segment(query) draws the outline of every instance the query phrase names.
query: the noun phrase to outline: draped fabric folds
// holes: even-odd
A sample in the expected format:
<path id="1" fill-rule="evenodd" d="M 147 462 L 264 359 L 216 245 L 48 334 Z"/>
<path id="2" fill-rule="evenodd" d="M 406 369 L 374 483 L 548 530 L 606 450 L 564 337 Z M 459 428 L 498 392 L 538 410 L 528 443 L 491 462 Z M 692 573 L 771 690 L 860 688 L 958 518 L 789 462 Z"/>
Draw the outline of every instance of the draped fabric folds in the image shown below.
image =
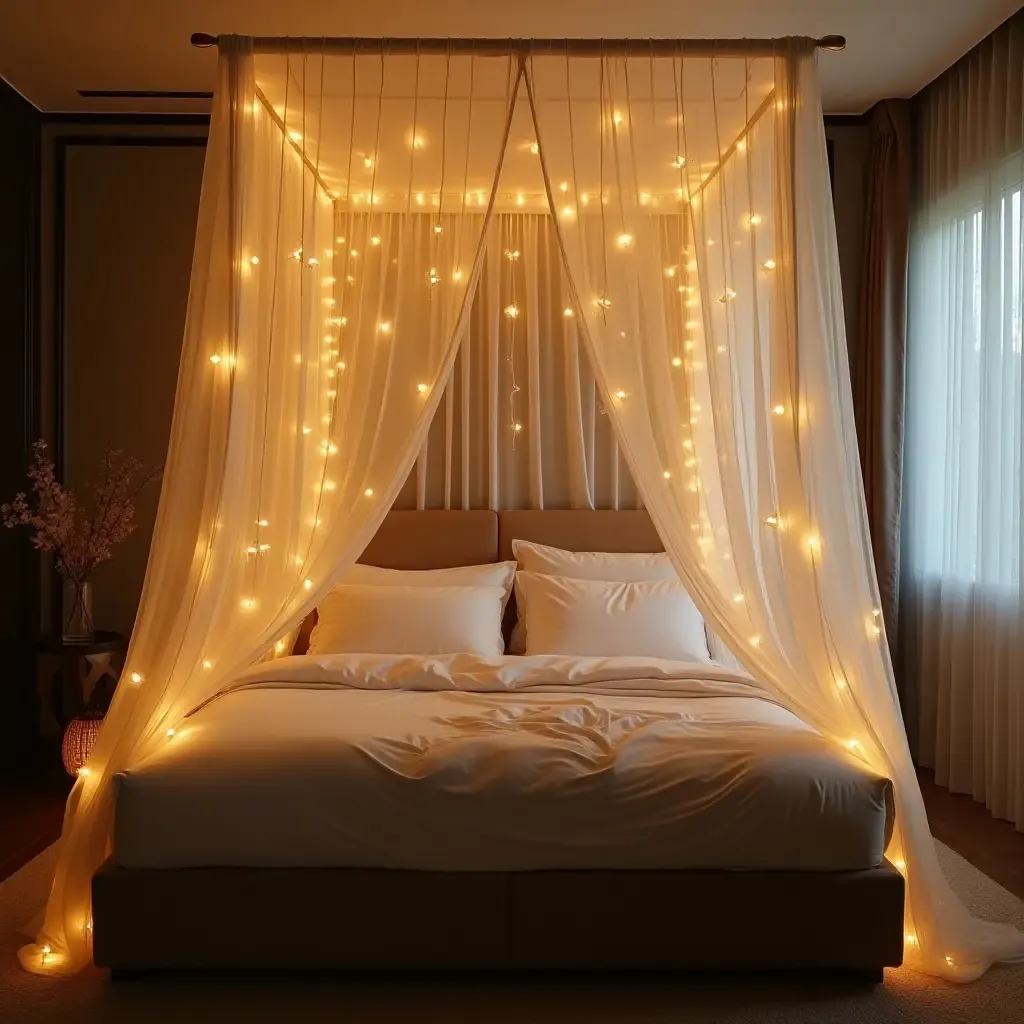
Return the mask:
<path id="1" fill-rule="evenodd" d="M 909 100 L 883 100 L 870 111 L 870 145 L 865 183 L 867 219 L 862 267 L 858 336 L 851 357 L 852 389 L 871 538 L 883 616 L 890 641 L 896 639 L 904 430 L 904 391 L 906 352 L 908 251 L 909 246 L 911 161 Z"/>
<path id="2" fill-rule="evenodd" d="M 107 851 L 112 810 L 111 775 L 165 742 L 188 743 L 188 711 L 295 626 L 362 550 L 419 457 L 418 491 L 429 481 L 428 429 L 453 430 L 456 400 L 449 380 L 459 342 L 471 328 L 495 360 L 502 335 L 515 351 L 526 321 L 551 300 L 518 289 L 538 276 L 516 274 L 527 246 L 492 230 L 493 214 L 545 213 L 543 252 L 574 343 L 586 349 L 608 423 L 681 577 L 716 634 L 787 707 L 896 784 L 896 831 L 887 855 L 908 878 L 907 957 L 911 964 L 960 981 L 976 977 L 994 960 L 1024 955 L 1024 936 L 1009 928 L 971 920 L 938 869 L 900 715 L 880 615 L 858 462 L 820 102 L 811 40 L 786 40 L 773 56 L 648 52 L 596 57 L 546 51 L 509 56 L 348 54 L 301 48 L 253 57 L 246 40 L 223 47 L 170 455 L 143 601 L 125 673 L 95 751 L 69 802 L 57 873 L 41 936 L 21 953 L 23 965 L 44 973 L 74 969 L 89 959 L 89 879 Z M 529 446 L 539 423 L 509 377 L 507 415 L 488 419 L 488 444 Z M 444 465 L 445 494 L 457 490 L 454 459 Z M 539 350 L 532 350 L 525 376 L 540 379 Z M 586 504 L 588 484 L 578 480 L 570 500 Z"/>

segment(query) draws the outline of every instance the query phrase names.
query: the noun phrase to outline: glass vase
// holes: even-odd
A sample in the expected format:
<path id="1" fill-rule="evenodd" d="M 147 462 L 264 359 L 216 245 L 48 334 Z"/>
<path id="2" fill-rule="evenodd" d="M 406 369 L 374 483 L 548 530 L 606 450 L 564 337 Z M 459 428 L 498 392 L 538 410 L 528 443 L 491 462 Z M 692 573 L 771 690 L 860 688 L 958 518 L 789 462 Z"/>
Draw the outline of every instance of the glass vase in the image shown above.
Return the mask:
<path id="1" fill-rule="evenodd" d="M 87 582 L 64 581 L 63 585 L 62 602 L 62 639 L 66 642 L 90 643 L 94 637 L 92 595 L 91 583 Z"/>

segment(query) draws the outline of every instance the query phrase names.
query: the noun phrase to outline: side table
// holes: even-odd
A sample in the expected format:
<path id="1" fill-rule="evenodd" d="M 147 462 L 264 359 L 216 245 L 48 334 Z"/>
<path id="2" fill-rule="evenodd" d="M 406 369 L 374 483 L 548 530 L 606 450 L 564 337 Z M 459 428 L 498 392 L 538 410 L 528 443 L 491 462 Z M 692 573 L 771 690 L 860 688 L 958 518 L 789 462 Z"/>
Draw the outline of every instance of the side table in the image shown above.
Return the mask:
<path id="1" fill-rule="evenodd" d="M 126 637 L 116 631 L 96 630 L 92 641 L 78 642 L 64 641 L 60 635 L 47 635 L 36 641 L 37 669 L 37 687 L 40 709 L 40 730 L 45 735 L 60 734 L 71 719 L 83 711 L 93 699 L 99 686 L 112 691 L 118 679 L 127 647 Z M 59 664 L 59 676 L 54 674 L 54 661 Z"/>

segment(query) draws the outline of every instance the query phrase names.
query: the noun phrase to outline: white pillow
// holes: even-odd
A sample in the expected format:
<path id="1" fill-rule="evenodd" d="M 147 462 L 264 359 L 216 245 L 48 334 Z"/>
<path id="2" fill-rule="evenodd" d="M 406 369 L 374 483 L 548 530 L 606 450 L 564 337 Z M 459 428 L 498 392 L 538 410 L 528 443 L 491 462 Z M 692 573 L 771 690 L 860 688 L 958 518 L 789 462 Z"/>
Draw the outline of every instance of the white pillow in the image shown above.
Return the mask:
<path id="1" fill-rule="evenodd" d="M 311 634 L 308 654 L 312 655 L 354 653 L 433 655 L 468 653 L 495 658 L 503 654 L 504 645 L 501 629 L 504 589 L 499 586 L 385 586 L 344 584 L 334 587 L 318 606 L 318 621 Z"/>
<path id="2" fill-rule="evenodd" d="M 518 613 L 526 628 L 526 654 L 563 654 L 579 656 L 637 656 L 682 661 L 710 661 L 702 618 L 681 582 L 664 581 L 616 582 L 583 580 L 518 571 L 515 582 Z"/>
<path id="3" fill-rule="evenodd" d="M 581 579 L 623 582 L 654 581 L 677 581 L 678 577 L 667 553 L 576 552 L 517 539 L 511 543 L 520 571 Z"/>
<path id="4" fill-rule="evenodd" d="M 622 582 L 657 581 L 678 581 L 678 576 L 666 552 L 647 553 L 576 552 L 514 538 L 512 548 L 520 571 L 546 574 L 570 578 Z M 519 613 L 509 641 L 509 653 L 521 655 L 527 648 L 526 629 L 523 617 Z"/>
<path id="5" fill-rule="evenodd" d="M 485 564 L 426 570 L 399 570 L 355 563 L 340 581 L 342 585 L 394 586 L 501 586 L 505 592 L 503 608 L 511 593 L 516 566 L 515 560 Z"/>

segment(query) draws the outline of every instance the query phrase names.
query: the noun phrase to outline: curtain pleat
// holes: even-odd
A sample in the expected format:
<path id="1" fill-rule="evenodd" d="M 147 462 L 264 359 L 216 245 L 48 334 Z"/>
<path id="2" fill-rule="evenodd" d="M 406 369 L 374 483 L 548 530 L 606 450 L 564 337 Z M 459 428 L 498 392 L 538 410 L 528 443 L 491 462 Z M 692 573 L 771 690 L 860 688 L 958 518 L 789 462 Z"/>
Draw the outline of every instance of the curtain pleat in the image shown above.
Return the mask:
<path id="1" fill-rule="evenodd" d="M 1024 832 L 1024 616 L 1021 509 L 1024 500 L 1022 320 L 1024 308 L 1024 14 L 1018 12 L 914 100 L 915 173 L 912 200 L 906 423 L 900 600 L 902 682 L 907 694 L 909 730 L 920 763 L 935 770 L 936 781 L 956 792 L 968 793 Z"/>
<path id="2" fill-rule="evenodd" d="M 861 463 L 880 601 L 889 639 L 895 645 L 898 599 L 899 553 L 903 447 L 911 161 L 909 100 L 884 100 L 870 111 L 871 140 L 865 176 L 865 200 L 866 218 L 861 276 L 861 303 L 857 337 L 851 347 L 851 378 Z"/>

